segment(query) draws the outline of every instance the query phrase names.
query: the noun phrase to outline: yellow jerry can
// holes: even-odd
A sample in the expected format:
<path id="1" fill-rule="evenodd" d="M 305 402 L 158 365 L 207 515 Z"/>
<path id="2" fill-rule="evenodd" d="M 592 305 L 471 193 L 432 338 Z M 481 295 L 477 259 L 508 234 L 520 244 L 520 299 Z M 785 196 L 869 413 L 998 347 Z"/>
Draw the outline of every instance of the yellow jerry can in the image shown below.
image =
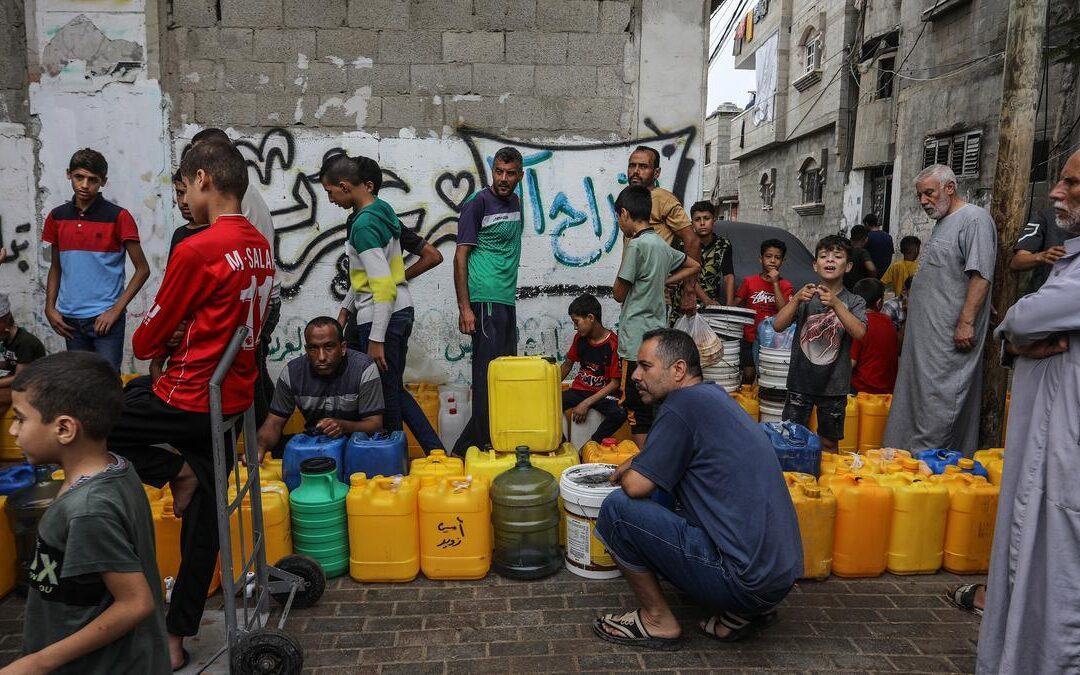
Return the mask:
<path id="1" fill-rule="evenodd" d="M 891 405 L 892 395 L 888 394 L 877 394 L 861 393 L 857 395 L 858 403 L 859 424 L 858 433 L 858 451 L 864 453 L 868 450 L 881 447 L 886 423 Z"/>
<path id="2" fill-rule="evenodd" d="M 832 574 L 844 577 L 873 577 L 885 572 L 893 506 L 893 493 L 891 488 L 877 484 L 874 478 L 843 475 L 830 482 L 837 501 L 837 513 L 834 534 Z"/>
<path id="3" fill-rule="evenodd" d="M 982 574 L 988 571 L 994 532 L 999 494 L 999 487 L 988 483 L 983 477 L 959 472 L 940 482 L 948 490 L 950 500 L 945 535 L 943 568 L 955 574 Z"/>
<path id="4" fill-rule="evenodd" d="M 457 457 L 447 456 L 444 450 L 433 450 L 428 456 L 413 459 L 410 464 L 409 475 L 418 479 L 428 476 L 436 477 L 450 475 L 464 475 L 465 469 L 463 460 Z"/>
<path id="5" fill-rule="evenodd" d="M 894 500 L 892 523 L 889 540 L 887 570 L 894 574 L 931 574 L 936 572 L 942 564 L 946 522 L 949 505 L 949 494 L 944 486 L 911 475 L 908 483 L 893 486 Z M 901 477 L 908 478 L 905 474 L 897 474 Z"/>
<path id="6" fill-rule="evenodd" d="M 266 562 L 272 565 L 293 552 L 288 489 L 284 483 L 279 481 L 261 480 L 261 497 L 264 533 L 265 557 Z M 242 556 L 250 556 L 252 552 L 252 539 L 251 504 L 250 497 L 245 497 L 240 510 L 244 532 L 243 554 L 241 549 L 240 526 L 236 511 L 232 513 L 230 523 L 233 576 L 234 580 L 239 579 L 245 561 Z M 236 499 L 237 491 L 235 485 L 230 485 L 229 494 L 229 501 Z"/>
<path id="7" fill-rule="evenodd" d="M 418 505 L 419 477 L 413 476 L 366 479 L 362 473 L 351 475 L 351 485 L 346 501 L 350 547 L 350 575 L 354 580 L 364 582 L 408 582 L 416 577 L 420 569 L 420 554 Z"/>
<path id="8" fill-rule="evenodd" d="M 562 436 L 562 418 L 560 369 L 553 361 L 537 356 L 508 356 L 493 359 L 488 370 L 490 433 L 492 446 L 496 451 L 513 453 L 518 446 L 527 446 L 531 452 L 551 452 L 559 447 Z"/>
<path id="9" fill-rule="evenodd" d="M 834 532 L 837 504 L 835 496 L 828 490 L 809 482 L 798 482 L 790 491 L 797 516 L 802 544 L 804 564 L 802 578 L 815 579 L 824 579 L 829 576 L 832 567 Z M 803 477 L 807 474 L 795 474 Z"/>
<path id="10" fill-rule="evenodd" d="M 483 578 L 490 568 L 492 551 L 492 528 L 490 518 L 491 507 L 487 482 L 462 476 L 422 479 L 418 499 L 419 511 L 420 566 L 425 576 L 431 579 L 466 580 Z"/>

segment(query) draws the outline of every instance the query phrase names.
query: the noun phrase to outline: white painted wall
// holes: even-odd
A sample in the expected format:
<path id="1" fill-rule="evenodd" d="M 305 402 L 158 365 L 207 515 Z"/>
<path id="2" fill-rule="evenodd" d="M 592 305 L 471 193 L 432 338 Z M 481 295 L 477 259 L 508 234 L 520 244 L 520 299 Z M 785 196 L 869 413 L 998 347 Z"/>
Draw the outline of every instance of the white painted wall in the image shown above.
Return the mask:
<path id="1" fill-rule="evenodd" d="M 644 0 L 642 42 L 627 48 L 648 56 L 634 62 L 638 107 L 627 111 L 627 128 L 637 127 L 636 137 L 625 141 L 556 137 L 527 141 L 446 131 L 421 138 L 407 128 L 391 138 L 303 125 L 258 133 L 228 130 L 243 146 L 255 181 L 275 214 L 280 275 L 287 292 L 281 324 L 271 339 L 271 369 L 274 373 L 301 349 L 298 329 L 315 314 L 335 314 L 341 287 L 336 266 L 343 249 L 345 212 L 328 203 L 315 176 L 326 152 L 338 148 L 375 157 L 389 176 L 381 196 L 393 205 L 405 224 L 441 245 L 446 262 L 414 282 L 417 318 L 410 350 L 430 356 L 450 381 L 468 381 L 469 339 L 458 333 L 451 260 L 458 207 L 470 191 L 482 187 L 493 151 L 508 143 L 520 148 L 526 159 L 526 180 L 522 183 L 525 223 L 518 309 L 519 353 L 565 357 L 573 331 L 565 308 L 582 287 L 611 288 L 622 250 L 611 202 L 625 184 L 626 159 L 637 144 L 652 145 L 663 155 L 661 184 L 693 201 L 701 190 L 701 124 L 704 101 L 705 6 L 696 0 L 668 3 Z M 87 145 L 103 151 L 111 165 L 105 196 L 133 212 L 151 268 L 151 280 L 129 308 L 129 332 L 137 326 L 160 281 L 172 230 L 179 224 L 169 178 L 180 151 L 199 127 L 168 128 L 169 100 L 146 68 L 101 74 L 101 67 L 78 59 L 50 68 L 41 63 L 42 52 L 61 29 L 82 15 L 110 40 L 123 40 L 147 50 L 147 26 L 156 25 L 155 8 L 140 0 L 40 0 L 29 6 L 33 70 L 41 69 L 40 80 L 30 87 L 31 111 L 40 124 L 36 156 L 22 130 L 0 129 L 0 156 L 18 156 L 22 164 L 0 171 L 0 189 L 13 183 L 24 187 L 0 192 L 4 238 L 10 240 L 13 221 L 31 223 L 23 258 L 32 257 L 25 274 L 15 265 L 0 266 L 0 280 L 11 290 L 18 319 L 57 349 L 63 347 L 42 316 L 48 255 L 40 246 L 40 230 L 46 212 L 71 196 L 64 172 L 71 153 Z M 615 325 L 619 306 L 609 299 L 603 300 L 606 324 Z M 128 369 L 146 370 L 128 355 Z"/>

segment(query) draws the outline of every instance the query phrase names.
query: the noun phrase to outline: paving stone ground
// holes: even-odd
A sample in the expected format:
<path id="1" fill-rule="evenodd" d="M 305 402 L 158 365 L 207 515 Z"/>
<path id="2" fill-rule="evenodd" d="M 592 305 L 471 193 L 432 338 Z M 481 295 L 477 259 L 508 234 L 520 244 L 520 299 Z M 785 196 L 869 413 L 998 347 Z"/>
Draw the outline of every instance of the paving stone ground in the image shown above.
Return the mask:
<path id="1" fill-rule="evenodd" d="M 780 608 L 781 622 L 753 640 L 735 644 L 720 644 L 697 633 L 696 623 L 705 613 L 676 592 L 669 595 L 689 637 L 680 652 L 635 651 L 595 639 L 591 631 L 591 619 L 605 612 L 634 608 L 633 599 L 624 580 L 587 581 L 563 571 L 547 580 L 517 583 L 491 575 L 480 581 L 437 582 L 424 579 L 397 585 L 356 584 L 346 577 L 332 580 L 319 605 L 291 613 L 285 628 L 300 640 L 305 650 L 305 672 L 320 674 L 359 672 L 380 674 L 574 672 L 746 672 L 835 673 L 839 672 L 972 673 L 979 619 L 951 607 L 942 594 L 952 584 L 983 579 L 946 574 L 905 577 L 886 575 L 873 579 L 831 579 L 824 582 L 801 582 Z M 21 647 L 23 601 L 11 595 L 0 603 L 0 665 L 11 661 Z M 211 599 L 207 609 L 220 607 L 219 600 Z"/>

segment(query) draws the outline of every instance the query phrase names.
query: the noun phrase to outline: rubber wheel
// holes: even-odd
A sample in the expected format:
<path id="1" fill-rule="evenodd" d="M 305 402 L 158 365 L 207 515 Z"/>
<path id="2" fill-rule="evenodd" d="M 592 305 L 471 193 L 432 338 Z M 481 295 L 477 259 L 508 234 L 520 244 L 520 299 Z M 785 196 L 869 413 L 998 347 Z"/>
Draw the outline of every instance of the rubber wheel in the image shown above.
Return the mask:
<path id="1" fill-rule="evenodd" d="M 297 590 L 291 607 L 301 609 L 310 607 L 316 604 L 323 594 L 326 586 L 326 579 L 321 565 L 311 557 L 295 554 L 284 557 L 274 565 L 279 569 L 299 576 L 304 582 L 303 586 Z M 288 601 L 289 595 L 288 591 L 271 594 L 274 600 L 283 606 Z"/>
<path id="2" fill-rule="evenodd" d="M 287 633 L 273 629 L 260 629 L 242 636 L 233 650 L 230 657 L 232 673 L 242 675 L 293 675 L 301 673 L 303 664 L 303 652 L 299 643 Z"/>

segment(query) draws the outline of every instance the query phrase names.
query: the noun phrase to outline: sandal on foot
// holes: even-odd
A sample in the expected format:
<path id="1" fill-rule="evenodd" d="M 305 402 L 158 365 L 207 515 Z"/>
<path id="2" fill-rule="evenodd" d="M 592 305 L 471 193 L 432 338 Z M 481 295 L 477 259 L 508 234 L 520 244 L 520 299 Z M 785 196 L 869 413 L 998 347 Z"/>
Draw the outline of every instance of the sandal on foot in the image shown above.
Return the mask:
<path id="1" fill-rule="evenodd" d="M 617 644 L 641 647 L 666 651 L 674 651 L 681 648 L 682 638 L 663 638 L 650 635 L 641 619 L 640 609 L 620 615 L 608 614 L 596 619 L 593 624 L 593 629 L 597 636 L 604 640 Z M 604 627 L 612 629 L 618 634 L 609 633 Z"/>
<path id="2" fill-rule="evenodd" d="M 725 611 L 718 615 L 711 616 L 704 625 L 699 627 L 705 635 L 719 642 L 736 642 L 748 638 L 777 623 L 779 619 L 777 612 L 773 611 L 749 618 L 729 611 Z M 728 628 L 730 632 L 722 637 L 717 635 L 715 630 L 718 624 Z"/>
<path id="3" fill-rule="evenodd" d="M 980 587 L 985 587 L 985 584 L 977 583 L 970 583 L 956 586 L 946 590 L 945 595 L 951 604 L 959 609 L 981 616 L 983 615 L 983 609 L 976 607 L 974 601 L 977 592 Z"/>

